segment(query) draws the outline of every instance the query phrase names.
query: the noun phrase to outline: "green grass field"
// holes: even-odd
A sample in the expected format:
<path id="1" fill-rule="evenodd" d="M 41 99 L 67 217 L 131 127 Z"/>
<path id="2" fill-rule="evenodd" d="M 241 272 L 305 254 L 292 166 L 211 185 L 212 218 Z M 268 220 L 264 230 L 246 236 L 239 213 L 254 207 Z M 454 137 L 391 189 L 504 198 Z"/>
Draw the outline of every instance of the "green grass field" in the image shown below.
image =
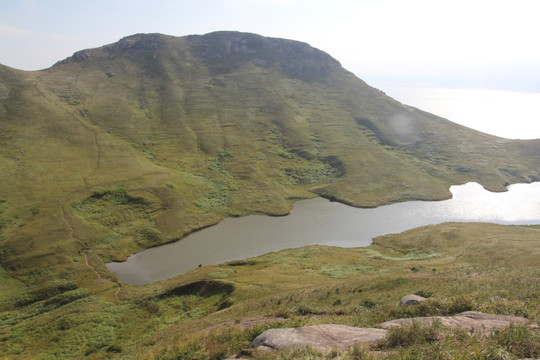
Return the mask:
<path id="1" fill-rule="evenodd" d="M 399 103 L 361 81 L 326 54 L 303 43 L 228 32 L 180 38 L 154 34 L 132 36 L 101 48 L 84 50 L 44 71 L 25 72 L 0 65 L 0 355 L 9 358 L 183 358 L 217 358 L 240 351 L 261 328 L 193 334 L 210 326 L 262 314 L 285 317 L 280 326 L 336 321 L 344 324 L 369 325 L 400 314 L 394 303 L 407 292 L 432 292 L 435 303 L 426 312 L 451 308 L 454 301 L 471 304 L 471 308 L 524 314 L 536 320 L 536 229 L 482 225 L 444 225 L 377 240 L 374 246 L 356 251 L 322 247 L 287 250 L 238 263 L 202 268 L 171 280 L 139 288 L 120 283 L 104 264 L 157 245 L 179 240 L 188 234 L 232 216 L 252 214 L 287 215 L 294 200 L 322 196 L 355 206 L 369 207 L 413 199 L 438 200 L 450 197 L 449 186 L 475 180 L 492 191 L 503 191 L 509 183 L 537 181 L 540 177 L 540 142 L 508 140 L 486 135 Z M 495 295 L 509 300 L 496 306 L 488 300 Z M 471 347 L 464 339 L 455 349 Z M 387 350 L 403 355 L 408 348 Z"/>
<path id="2" fill-rule="evenodd" d="M 540 318 L 538 268 L 540 253 L 538 230 L 534 228 L 479 224 L 448 223 L 411 230 L 401 234 L 379 237 L 371 247 L 351 249 L 317 246 L 286 250 L 254 258 L 195 269 L 177 278 L 141 287 L 124 285 L 115 299 L 117 288 L 112 282 L 93 280 L 101 285 L 85 288 L 70 280 L 45 280 L 49 274 L 35 274 L 35 279 L 42 279 L 35 288 L 24 296 L 24 285 L 4 276 L 7 292 L 2 292 L 2 354 L 7 357 L 46 358 L 104 358 L 218 359 L 250 349 L 250 342 L 265 329 L 272 327 L 289 327 L 325 323 L 333 323 L 364 327 L 371 327 L 388 320 L 406 317 L 454 314 L 469 310 L 526 317 L 535 323 Z M 367 358 L 383 353 L 388 358 L 433 358 L 435 353 L 442 358 L 513 358 L 539 356 L 538 329 L 514 328 L 487 336 L 476 335 L 471 338 L 453 330 L 437 330 L 451 333 L 442 341 L 429 339 L 429 329 L 405 328 L 387 343 L 369 352 L 360 348 L 335 353 L 332 358 L 355 359 L 359 351 Z M 428 297 L 428 301 L 413 307 L 401 307 L 397 304 L 402 295 L 414 293 Z M 273 322 L 246 328 L 235 327 L 241 320 L 261 316 L 277 318 Z M 282 351 L 270 354 L 249 351 L 253 359 L 294 358 L 293 351 Z M 297 352 L 306 358 L 331 358 L 312 350 Z"/>

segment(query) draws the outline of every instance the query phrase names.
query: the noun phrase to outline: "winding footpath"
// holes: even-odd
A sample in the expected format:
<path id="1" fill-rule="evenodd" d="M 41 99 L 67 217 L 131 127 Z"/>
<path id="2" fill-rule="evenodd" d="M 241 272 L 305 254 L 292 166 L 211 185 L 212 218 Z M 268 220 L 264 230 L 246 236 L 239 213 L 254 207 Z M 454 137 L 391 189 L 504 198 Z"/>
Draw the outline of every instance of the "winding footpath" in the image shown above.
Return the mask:
<path id="1" fill-rule="evenodd" d="M 95 165 L 91 172 L 82 178 L 82 182 L 86 188 L 88 185 L 88 179 L 96 173 L 100 168 L 101 148 L 99 143 L 97 130 L 80 118 L 72 111 L 65 108 L 65 106 L 60 105 L 56 99 L 52 99 L 48 96 L 45 93 L 40 87 L 41 79 L 39 79 L 35 86 L 36 91 L 40 93 L 45 98 L 51 101 L 54 105 L 70 115 L 81 126 L 90 132 L 95 146 Z M 74 235 L 74 228 L 65 215 L 64 207 L 72 197 L 75 191 L 71 191 L 65 199 L 60 203 L 59 207 L 61 219 L 69 232 L 69 237 L 79 243 L 83 246 L 83 254 L 86 267 L 92 271 L 100 282 L 115 283 L 118 287 L 114 294 L 116 300 L 119 301 L 119 295 L 122 289 L 120 282 L 104 278 L 98 270 L 89 263 L 88 256 L 89 247 L 87 243 Z M 75 83 L 76 86 L 80 72 L 76 75 Z"/>
<path id="2" fill-rule="evenodd" d="M 97 277 L 100 281 L 110 281 L 103 278 L 99 272 L 91 265 L 90 265 L 88 261 L 88 257 L 87 253 L 89 248 L 87 244 L 82 240 L 74 236 L 74 230 L 71 224 L 67 219 L 65 216 L 64 210 L 63 209 L 64 203 L 62 203 L 59 208 L 61 214 L 61 218 L 65 224 L 69 231 L 69 237 L 83 245 L 84 249 L 83 248 L 84 253 L 83 253 L 85 261 L 85 265 L 95 273 Z"/>
<path id="3" fill-rule="evenodd" d="M 67 202 L 71 195 L 66 198 L 66 199 L 59 207 L 60 212 L 62 221 L 64 222 L 66 226 L 69 231 L 69 237 L 79 243 L 83 246 L 83 253 L 85 264 L 96 276 L 100 282 L 109 283 L 115 283 L 118 287 L 114 294 L 116 300 L 119 301 L 119 295 L 122 288 L 119 282 L 104 278 L 97 269 L 90 264 L 88 260 L 88 252 L 89 248 L 86 242 L 79 238 L 74 235 L 74 231 L 73 227 L 66 217 L 65 213 L 63 208 L 65 203 Z"/>

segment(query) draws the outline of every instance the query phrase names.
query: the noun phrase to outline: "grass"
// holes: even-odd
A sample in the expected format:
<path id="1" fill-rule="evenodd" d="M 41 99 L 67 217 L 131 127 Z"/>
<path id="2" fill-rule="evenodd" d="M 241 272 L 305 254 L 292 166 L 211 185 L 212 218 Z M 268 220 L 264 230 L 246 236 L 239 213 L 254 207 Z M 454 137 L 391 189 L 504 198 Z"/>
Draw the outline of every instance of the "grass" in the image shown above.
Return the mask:
<path id="1" fill-rule="evenodd" d="M 26 72 L 1 66 L 0 136 L 0 357 L 47 358 L 173 357 L 183 349 L 179 339 L 217 323 L 263 314 L 288 316 L 285 326 L 330 321 L 367 326 L 401 314 L 394 304 L 406 292 L 433 293 L 433 301 L 422 312 L 450 311 L 453 297 L 465 296 L 472 308 L 537 317 L 536 252 L 535 229 L 447 225 L 379 239 L 372 247 L 356 251 L 319 247 L 289 250 L 238 263 L 202 268 L 176 279 L 139 288 L 119 284 L 103 263 L 120 260 L 149 247 L 175 240 L 230 216 L 258 214 L 287 215 L 294 200 L 320 195 L 357 206 L 373 206 L 412 199 L 434 200 L 449 197 L 448 185 L 476 181 L 493 190 L 503 190 L 505 184 L 538 180 L 538 141 L 507 141 L 471 131 L 437 117 L 399 104 L 344 70 L 325 54 L 308 59 L 302 44 L 244 34 L 219 33 L 204 37 L 178 38 L 159 35 L 138 35 L 106 47 L 90 50 L 84 60 L 73 58 L 44 71 Z M 234 286 L 234 292 L 212 296 L 159 297 L 174 287 L 200 281 L 216 281 Z M 245 41 L 257 51 L 231 54 L 220 65 L 214 62 L 226 41 Z M 231 354 L 244 345 L 216 346 L 210 351 L 203 340 L 197 352 Z M 417 130 L 403 135 L 392 124 L 403 117 Z M 504 297 L 504 302 L 490 303 L 490 296 Z M 302 62 L 301 72 L 291 65 Z M 308 349 L 305 356 L 319 356 Z"/>
<path id="2" fill-rule="evenodd" d="M 323 246 L 286 250 L 251 259 L 200 268 L 174 279 L 141 287 L 123 286 L 119 302 L 105 295 L 117 290 L 113 287 L 101 294 L 85 289 L 74 289 L 71 282 L 52 282 L 33 294 L 47 294 L 35 298 L 30 304 L 2 312 L 3 329 L 1 333 L 3 354 L 30 357 L 41 352 L 61 357 L 113 358 L 120 356 L 131 358 L 190 358 L 215 359 L 248 351 L 250 358 L 257 359 L 302 357 L 309 358 L 371 358 L 373 349 L 357 348 L 328 355 L 309 349 L 289 350 L 270 354 L 249 350 L 249 345 L 253 338 L 269 327 L 290 327 L 322 323 L 337 323 L 355 326 L 371 327 L 391 319 L 417 316 L 450 315 L 469 310 L 525 316 L 534 321 L 540 319 L 538 272 L 535 264 L 539 257 L 537 241 L 535 229 L 484 224 L 445 224 L 408 231 L 402 234 L 379 238 L 373 246 L 356 251 Z M 439 353 L 465 358 L 467 353 L 492 354 L 497 349 L 513 356 L 524 354 L 536 355 L 537 330 L 526 328 L 515 328 L 499 332 L 489 337 L 464 337 L 454 330 L 406 328 L 393 336 L 377 350 L 386 353 L 388 358 L 427 358 Z M 383 255 L 402 251 L 412 239 L 417 239 L 416 249 L 423 250 L 428 238 L 440 238 L 439 257 L 418 259 L 370 256 L 376 250 Z M 262 316 L 282 316 L 279 322 L 247 328 L 229 328 L 241 319 Z M 398 306 L 399 297 L 409 293 L 431 294 L 428 300 L 414 307 Z M 482 254 L 493 249 L 501 252 L 496 266 Z M 497 243 L 487 241 L 474 246 L 478 235 L 498 239 Z M 201 331 L 214 325 L 232 321 L 232 325 Z M 50 273 L 44 270 L 38 277 L 49 277 Z M 438 331 L 448 335 L 439 340 Z M 496 296 L 502 300 L 495 302 L 491 299 Z M 85 334 L 81 339 L 74 334 Z M 413 266 L 421 270 L 410 271 Z"/>
<path id="3" fill-rule="evenodd" d="M 352 252 L 346 249 L 317 246 L 269 254 L 246 261 L 203 268 L 190 275 L 214 276 L 235 286 L 235 291 L 229 295 L 232 306 L 187 324 L 179 323 L 158 335 L 159 340 L 178 339 L 160 350 L 152 344 L 142 356 L 160 356 L 173 358 L 179 353 L 187 357 L 215 358 L 237 354 L 239 350 L 249 348 L 249 341 L 240 342 L 226 337 L 230 332 L 229 328 L 214 330 L 206 335 L 200 334 L 188 345 L 177 335 L 183 332 L 187 336 L 216 323 L 253 316 L 283 316 L 285 320 L 271 326 L 290 327 L 322 323 L 337 323 L 356 326 L 370 327 L 388 320 L 405 317 L 448 315 L 470 310 L 529 317 L 533 322 L 538 321 L 539 287 L 535 279 L 539 272 L 531 261 L 540 255 L 535 251 L 525 254 L 521 250 L 535 248 L 536 234 L 530 230 L 516 235 L 514 227 L 480 224 L 444 224 L 415 230 L 402 234 L 378 239 L 377 243 L 384 242 L 385 248 L 378 245 L 371 246 L 382 252 L 397 252 L 408 239 L 438 236 L 442 233 L 458 242 L 458 246 L 443 241 L 440 250 L 442 257 L 417 260 L 400 260 L 370 257 L 370 251 Z M 466 337 L 456 330 L 445 329 L 436 324 L 433 328 L 407 328 L 395 333 L 378 351 L 384 351 L 388 358 L 434 358 L 467 358 L 467 354 L 474 353 L 473 358 L 501 358 L 494 355 L 496 351 L 509 354 L 509 358 L 527 353 L 537 357 L 534 346 L 538 333 L 531 329 L 500 331 L 499 335 Z M 501 251 L 500 265 L 493 267 L 481 252 L 493 248 L 493 243 L 487 242 L 476 248 L 471 247 L 475 233 L 499 238 L 497 249 Z M 332 358 L 313 350 L 279 351 L 271 355 L 255 352 L 249 356 L 255 359 L 276 358 L 290 358 L 302 354 L 307 358 Z M 353 259 L 371 269 L 364 269 L 334 277 L 327 276 L 328 267 L 336 266 Z M 409 293 L 432 294 L 427 301 L 413 307 L 398 306 L 399 297 Z M 250 339 L 262 332 L 266 326 L 242 331 Z M 356 356 L 343 351 L 332 357 L 348 359 Z M 227 338 L 216 347 L 214 338 L 224 337 Z M 495 295 L 504 298 L 500 303 L 491 300 Z M 455 254 L 463 254 L 452 262 L 447 260 Z M 375 356 L 365 350 L 363 359 Z M 526 344 L 524 348 L 517 345 L 505 345 L 504 340 L 511 344 Z M 529 265 L 515 267 L 514 261 Z M 422 270 L 411 271 L 412 264 Z M 232 267 L 234 272 L 222 271 Z"/>

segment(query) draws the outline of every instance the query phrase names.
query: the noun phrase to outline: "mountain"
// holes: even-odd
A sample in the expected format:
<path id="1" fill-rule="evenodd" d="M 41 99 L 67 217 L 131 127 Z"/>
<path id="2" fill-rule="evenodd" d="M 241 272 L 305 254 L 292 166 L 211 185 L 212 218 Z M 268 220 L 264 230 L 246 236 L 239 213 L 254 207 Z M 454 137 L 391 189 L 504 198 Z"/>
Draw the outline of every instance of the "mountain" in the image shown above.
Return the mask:
<path id="1" fill-rule="evenodd" d="M 331 56 L 304 43 L 238 32 L 218 32 L 200 36 L 175 37 L 158 34 L 137 34 L 100 48 L 83 50 L 43 71 L 25 72 L 0 65 L 0 279 L 8 289 L 0 297 L 0 310 L 17 311 L 55 299 L 61 304 L 87 298 L 88 294 L 101 294 L 100 301 L 113 301 L 121 284 L 103 263 L 122 259 L 145 248 L 180 239 L 192 231 L 214 224 L 226 217 L 258 213 L 278 215 L 289 213 L 292 201 L 319 195 L 355 206 L 369 207 L 413 199 L 433 200 L 449 198 L 449 185 L 475 181 L 494 191 L 504 191 L 507 184 L 540 180 L 540 140 L 508 140 L 481 133 L 395 101 L 356 77 Z M 56 299 L 68 292 L 73 299 Z"/>

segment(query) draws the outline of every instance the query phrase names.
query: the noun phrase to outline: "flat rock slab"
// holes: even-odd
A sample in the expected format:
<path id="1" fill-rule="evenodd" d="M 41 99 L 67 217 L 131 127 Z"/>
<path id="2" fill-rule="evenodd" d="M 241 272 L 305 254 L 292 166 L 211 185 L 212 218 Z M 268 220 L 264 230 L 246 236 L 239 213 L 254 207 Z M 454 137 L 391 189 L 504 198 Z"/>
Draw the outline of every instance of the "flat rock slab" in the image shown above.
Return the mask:
<path id="1" fill-rule="evenodd" d="M 388 330 L 372 328 L 360 328 L 341 325 L 323 324 L 325 325 L 318 325 L 296 328 L 271 329 L 264 332 L 253 341 L 253 347 L 260 349 L 271 349 L 276 350 L 292 348 L 303 348 L 308 346 L 321 351 L 327 351 L 335 348 L 346 349 L 351 347 L 358 343 L 365 343 L 363 344 L 375 343 L 385 338 Z"/>
<path id="2" fill-rule="evenodd" d="M 511 325 L 525 325 L 529 323 L 528 319 L 522 317 L 501 315 L 487 314 L 481 312 L 470 311 L 451 316 L 443 316 L 421 317 L 392 320 L 381 324 L 382 329 L 376 328 L 361 328 L 342 325 L 326 324 L 295 328 L 281 328 L 266 330 L 253 341 L 253 347 L 266 350 L 277 350 L 293 348 L 303 348 L 308 346 L 321 351 L 328 351 L 334 348 L 347 349 L 358 343 L 369 344 L 376 343 L 386 338 L 388 329 L 403 326 L 416 322 L 428 326 L 437 321 L 442 325 L 451 328 L 459 328 L 477 333 L 488 333 L 496 329 L 505 328 Z"/>
<path id="3" fill-rule="evenodd" d="M 517 325 L 525 325 L 530 321 L 522 317 L 501 315 L 487 314 L 480 312 L 468 311 L 452 316 L 443 316 L 421 317 L 392 320 L 381 324 L 382 329 L 388 329 L 393 327 L 407 325 L 416 322 L 427 325 L 433 324 L 433 322 L 438 321 L 443 325 L 450 328 L 460 328 L 471 331 L 483 333 L 488 333 L 495 329 L 499 329 L 508 327 L 512 324 Z"/>

